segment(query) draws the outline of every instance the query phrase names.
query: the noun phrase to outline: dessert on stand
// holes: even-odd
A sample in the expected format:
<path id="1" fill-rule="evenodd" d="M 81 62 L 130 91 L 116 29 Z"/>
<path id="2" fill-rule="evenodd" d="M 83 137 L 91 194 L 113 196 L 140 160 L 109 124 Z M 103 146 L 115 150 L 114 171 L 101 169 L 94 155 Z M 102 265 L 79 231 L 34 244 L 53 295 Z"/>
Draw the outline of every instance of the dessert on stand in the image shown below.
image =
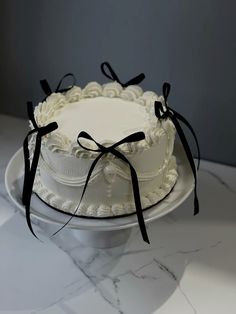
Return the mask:
<path id="1" fill-rule="evenodd" d="M 121 82 L 109 63 L 105 62 L 101 65 L 102 72 L 114 82 L 101 85 L 97 82 L 90 82 L 83 89 L 74 83 L 66 89 L 61 87 L 63 80 L 69 76 L 74 79 L 73 74 L 68 74 L 61 79 L 54 93 L 45 79 L 40 82 L 47 97 L 34 108 L 31 102 L 28 103 L 28 112 L 30 123 L 30 130 L 25 139 L 23 148 L 14 155 L 8 165 L 5 178 L 7 190 L 14 203 L 25 212 L 27 223 L 32 233 L 36 236 L 31 221 L 31 216 L 59 226 L 56 233 L 66 226 L 74 229 L 79 240 L 91 246 L 102 247 L 121 245 L 126 240 L 132 227 L 138 225 L 144 241 L 149 242 L 146 223 L 165 215 L 180 205 L 194 189 L 194 214 L 198 214 L 197 183 L 196 169 L 191 151 L 179 121 L 185 123 L 192 133 L 199 149 L 195 133 L 186 119 L 169 107 L 167 100 L 170 90 L 169 83 L 163 83 L 163 91 L 161 97 L 152 91 L 143 91 L 138 84 L 145 78 L 143 73 L 125 83 Z M 176 130 L 181 141 L 175 143 Z"/>

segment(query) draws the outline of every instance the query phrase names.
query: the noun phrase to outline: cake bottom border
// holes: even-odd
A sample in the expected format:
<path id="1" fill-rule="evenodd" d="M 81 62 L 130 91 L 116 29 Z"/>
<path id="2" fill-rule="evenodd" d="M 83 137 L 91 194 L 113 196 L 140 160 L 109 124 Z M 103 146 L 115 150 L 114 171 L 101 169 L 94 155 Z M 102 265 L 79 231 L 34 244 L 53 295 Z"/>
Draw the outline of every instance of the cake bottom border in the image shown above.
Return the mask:
<path id="1" fill-rule="evenodd" d="M 39 199 L 41 201 L 46 205 L 57 212 L 65 214 L 71 217 L 74 217 L 88 219 L 112 219 L 128 217 L 129 216 L 134 215 L 138 212 L 134 211 L 133 212 L 119 215 L 107 216 L 94 216 L 82 215 L 74 214 L 64 211 L 53 206 L 48 203 L 44 200 L 35 192 L 34 193 Z M 170 191 L 161 199 L 155 203 L 146 207 L 142 209 L 142 212 L 146 211 L 157 205 L 166 199 L 172 192 L 176 184 L 177 180 L 176 180 Z"/>

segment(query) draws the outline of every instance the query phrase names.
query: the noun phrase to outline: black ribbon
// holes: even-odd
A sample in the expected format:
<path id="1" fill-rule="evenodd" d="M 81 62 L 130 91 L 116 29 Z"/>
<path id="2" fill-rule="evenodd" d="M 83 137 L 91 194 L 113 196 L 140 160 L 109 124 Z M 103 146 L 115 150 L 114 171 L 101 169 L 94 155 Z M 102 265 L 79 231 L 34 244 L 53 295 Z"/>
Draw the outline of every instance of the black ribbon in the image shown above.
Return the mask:
<path id="1" fill-rule="evenodd" d="M 71 89 L 76 83 L 76 79 L 73 73 L 68 73 L 64 75 L 59 82 L 54 92 L 56 93 L 58 92 L 62 93 L 67 91 Z M 52 94 L 53 92 L 47 80 L 45 79 L 41 80 L 40 79 L 40 83 L 41 87 L 46 95 L 46 97 Z M 61 86 L 66 77 L 71 77 L 73 80 L 72 84 L 68 87 L 66 87 L 62 88 Z"/>
<path id="2" fill-rule="evenodd" d="M 200 150 L 197 138 L 195 133 L 192 127 L 188 121 L 181 115 L 167 105 L 167 99 L 170 91 L 170 87 L 171 87 L 169 83 L 165 82 L 163 85 L 163 93 L 165 106 L 159 101 L 155 101 L 155 113 L 158 119 L 167 119 L 167 118 L 171 119 L 176 129 L 178 134 L 181 141 L 187 157 L 194 177 L 195 182 L 194 189 L 194 215 L 199 214 L 199 205 L 197 193 L 197 176 L 196 169 L 192 153 L 182 128 L 178 120 L 179 120 L 187 126 L 191 132 L 194 138 L 196 144 L 198 156 L 198 160 L 197 169 L 199 169 L 200 161 Z"/>
<path id="3" fill-rule="evenodd" d="M 33 106 L 32 102 L 27 102 L 27 110 L 29 118 L 33 125 L 34 129 L 28 132 L 24 140 L 23 146 L 24 156 L 24 162 L 25 168 L 23 188 L 22 197 L 22 202 L 25 207 L 26 211 L 26 218 L 28 226 L 30 230 L 36 238 L 38 238 L 34 232 L 32 226 L 30 218 L 30 205 L 33 187 L 35 177 L 38 163 L 40 154 L 42 137 L 58 128 L 57 122 L 53 122 L 47 125 L 42 127 L 38 127 L 34 117 Z M 72 73 L 68 73 L 63 76 L 56 87 L 55 92 L 65 92 L 71 89 L 75 85 L 76 81 L 75 77 Z M 29 144 L 29 138 L 33 133 L 37 133 L 36 138 L 34 153 L 31 165 L 30 164 L 28 142 Z M 43 101 L 53 92 L 49 84 L 46 79 L 40 81 L 40 84 L 46 96 Z M 68 87 L 64 88 L 61 87 L 63 82 L 67 77 L 71 77 L 73 80 L 72 84 Z"/>
<path id="4" fill-rule="evenodd" d="M 25 207 L 26 213 L 26 218 L 28 226 L 32 233 L 37 238 L 36 234 L 35 234 L 31 224 L 30 215 L 30 205 L 33 187 L 36 172 L 40 154 L 41 146 L 41 140 L 43 136 L 53 131 L 58 128 L 57 122 L 53 122 L 47 125 L 42 127 L 38 127 L 34 117 L 33 106 L 32 102 L 28 102 L 27 105 L 28 116 L 32 123 L 34 128 L 33 130 L 29 131 L 24 140 L 23 146 L 24 158 L 25 171 L 24 176 L 23 190 L 22 197 L 22 201 Z M 29 138 L 33 133 L 37 133 L 33 158 L 31 164 L 30 163 L 28 143 L 29 143 Z"/>
<path id="5" fill-rule="evenodd" d="M 124 143 L 136 142 L 145 139 L 145 134 L 142 132 L 137 132 L 130 135 L 109 147 L 106 147 L 97 142 L 86 132 L 83 131 L 79 133 L 77 140 L 78 143 L 83 149 L 100 153 L 94 160 L 89 170 L 81 196 L 80 200 L 73 215 L 75 215 L 80 205 L 86 190 L 89 181 L 92 173 L 97 163 L 102 157 L 105 154 L 111 153 L 118 158 L 124 161 L 129 166 L 130 170 L 131 177 L 132 183 L 133 193 L 138 221 L 139 225 L 142 235 L 144 242 L 150 243 L 147 233 L 144 220 L 140 197 L 139 187 L 137 174 L 134 168 L 128 159 L 119 151 L 115 149 L 115 148 Z M 98 149 L 90 149 L 83 145 L 80 141 L 81 138 L 88 139 L 92 141 L 97 145 Z M 71 217 L 54 235 L 67 225 L 73 217 Z"/>
<path id="6" fill-rule="evenodd" d="M 103 62 L 101 65 L 101 70 L 104 75 L 111 80 L 114 81 L 118 82 L 122 87 L 126 87 L 130 85 L 137 85 L 144 80 L 145 76 L 144 73 L 142 73 L 131 79 L 125 83 L 122 83 L 117 75 L 111 66 L 108 62 Z M 109 73 L 106 72 L 109 71 Z"/>

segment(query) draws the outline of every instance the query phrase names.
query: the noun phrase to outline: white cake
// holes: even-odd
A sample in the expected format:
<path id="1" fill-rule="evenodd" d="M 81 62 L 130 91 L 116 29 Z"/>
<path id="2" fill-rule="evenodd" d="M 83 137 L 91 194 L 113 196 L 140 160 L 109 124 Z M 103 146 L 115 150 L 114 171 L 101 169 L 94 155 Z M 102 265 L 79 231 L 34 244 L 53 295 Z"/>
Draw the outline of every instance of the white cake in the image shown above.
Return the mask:
<path id="1" fill-rule="evenodd" d="M 97 142 L 104 146 L 110 146 L 131 134 L 141 131 L 145 133 L 145 139 L 137 142 L 122 144 L 116 148 L 128 159 L 135 169 L 138 177 L 142 208 L 145 209 L 155 204 L 164 198 L 172 189 L 177 179 L 176 162 L 173 152 L 173 148 L 175 136 L 175 127 L 169 119 L 158 120 L 154 113 L 154 103 L 156 99 L 164 104 L 162 96 L 158 97 L 154 92 L 143 92 L 139 86 L 134 85 L 123 88 L 120 84 L 115 82 L 101 85 L 96 82 L 91 82 L 83 89 L 77 86 L 64 93 L 53 93 L 46 100 L 35 107 L 34 115 L 38 125 L 43 126 L 55 120 L 59 126 L 56 130 L 43 137 L 40 158 L 34 187 L 34 191 L 43 201 L 56 208 L 65 212 L 74 213 L 80 199 L 87 175 L 92 163 L 100 153 L 83 149 L 76 140 L 81 131 L 85 131 Z M 135 207 L 129 165 L 109 152 L 99 160 L 92 174 L 80 206 L 77 209 L 76 214 L 85 216 L 104 217 L 129 214 L 136 211 Z M 93 141 L 81 138 L 80 142 L 89 149 L 98 149 L 97 145 Z"/>

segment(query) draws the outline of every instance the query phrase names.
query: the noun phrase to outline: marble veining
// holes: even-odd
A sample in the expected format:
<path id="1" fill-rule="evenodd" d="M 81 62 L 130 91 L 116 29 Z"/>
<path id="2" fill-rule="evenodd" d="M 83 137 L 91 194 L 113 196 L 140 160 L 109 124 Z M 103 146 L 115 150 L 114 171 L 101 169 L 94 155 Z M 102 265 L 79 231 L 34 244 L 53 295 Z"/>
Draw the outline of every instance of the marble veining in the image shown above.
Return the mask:
<path id="1" fill-rule="evenodd" d="M 189 304 L 193 310 L 194 313 L 198 313 L 197 312 L 189 298 L 186 293 L 182 289 L 177 277 L 173 271 L 172 271 L 165 265 L 161 262 L 155 258 L 153 260 L 161 270 L 167 274 L 170 278 L 176 282 L 178 287 L 186 300 Z"/>
<path id="2" fill-rule="evenodd" d="M 235 202 L 236 168 L 203 161 L 199 175 L 199 187 L 200 215 L 192 217 L 192 198 L 188 200 L 172 213 L 148 225 L 148 231 L 151 242 L 150 246 L 143 242 L 138 229 L 134 228 L 129 239 L 123 246 L 107 249 L 96 249 L 84 246 L 70 229 L 64 229 L 54 237 L 49 238 L 55 227 L 33 219 L 34 225 L 43 242 L 38 241 L 29 233 L 23 216 L 12 204 L 6 194 L 4 183 L 4 173 L 7 163 L 12 155 L 17 149 L 24 136 L 27 126 L 24 120 L 17 119 L 0 115 L 0 124 L 4 129 L 4 137 L 0 136 L 1 147 L 5 146 L 5 151 L 1 152 L 0 169 L 0 301 L 0 314 L 88 314 L 96 312 L 106 314 L 175 314 L 208 313 L 223 314 L 227 307 L 227 314 L 235 314 L 236 268 L 236 258 L 235 243 L 236 221 Z M 7 125 L 14 125 L 18 139 L 12 129 L 8 131 Z"/>
<path id="3" fill-rule="evenodd" d="M 199 170 L 209 174 L 210 175 L 214 178 L 223 186 L 229 191 L 236 194 L 236 189 L 234 188 L 230 185 L 221 177 L 217 174 L 210 170 L 206 169 L 201 169 Z"/>

